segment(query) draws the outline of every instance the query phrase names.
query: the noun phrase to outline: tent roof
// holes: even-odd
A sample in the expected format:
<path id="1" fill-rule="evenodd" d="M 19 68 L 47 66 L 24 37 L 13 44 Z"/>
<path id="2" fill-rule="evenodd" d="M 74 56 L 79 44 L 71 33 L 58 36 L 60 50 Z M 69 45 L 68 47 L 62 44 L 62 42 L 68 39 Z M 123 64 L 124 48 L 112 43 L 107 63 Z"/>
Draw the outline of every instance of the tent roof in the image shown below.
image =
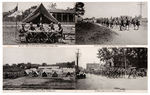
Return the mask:
<path id="1" fill-rule="evenodd" d="M 49 24 L 51 22 L 58 23 L 58 22 L 47 10 L 42 3 L 32 12 L 32 13 L 23 20 L 23 22 L 29 23 L 30 22 L 35 23 L 39 23 L 41 21 L 43 23 L 48 23 Z"/>

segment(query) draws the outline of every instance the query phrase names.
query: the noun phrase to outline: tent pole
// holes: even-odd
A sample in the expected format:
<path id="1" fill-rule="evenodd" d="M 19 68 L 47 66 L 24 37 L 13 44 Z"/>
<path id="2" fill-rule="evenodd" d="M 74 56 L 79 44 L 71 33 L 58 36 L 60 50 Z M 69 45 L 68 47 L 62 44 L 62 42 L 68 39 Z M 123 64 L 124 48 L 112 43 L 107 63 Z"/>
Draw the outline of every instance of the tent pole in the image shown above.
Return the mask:
<path id="1" fill-rule="evenodd" d="M 16 17 L 16 27 L 15 36 L 15 40 L 16 40 L 16 36 L 17 32 L 16 34 L 17 30 L 17 15 Z"/>

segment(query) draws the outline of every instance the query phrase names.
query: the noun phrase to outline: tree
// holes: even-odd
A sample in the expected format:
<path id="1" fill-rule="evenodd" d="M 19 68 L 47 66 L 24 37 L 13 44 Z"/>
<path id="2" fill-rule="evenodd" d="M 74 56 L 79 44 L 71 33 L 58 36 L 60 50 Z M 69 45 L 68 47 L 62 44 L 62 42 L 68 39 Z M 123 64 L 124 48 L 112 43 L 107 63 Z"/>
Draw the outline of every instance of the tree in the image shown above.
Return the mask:
<path id="1" fill-rule="evenodd" d="M 125 62 L 127 67 L 132 66 L 139 68 L 147 68 L 147 49 L 145 48 L 101 48 L 103 49 L 99 49 L 97 54 L 99 59 L 101 60 L 99 61 L 105 61 L 105 62 L 110 59 L 113 59 L 114 63 L 114 66 L 125 67 Z"/>
<path id="2" fill-rule="evenodd" d="M 47 66 L 47 63 L 42 63 L 42 66 Z"/>
<path id="3" fill-rule="evenodd" d="M 26 66 L 27 66 L 27 69 L 30 69 L 31 67 L 31 63 L 29 61 Z"/>
<path id="4" fill-rule="evenodd" d="M 5 64 L 4 66 L 9 67 L 10 65 L 9 64 Z"/>
<path id="5" fill-rule="evenodd" d="M 79 17 L 83 15 L 84 15 L 85 12 L 84 7 L 84 3 L 82 2 L 77 2 L 75 5 L 75 11 L 77 16 Z"/>
<path id="6" fill-rule="evenodd" d="M 17 67 L 24 69 L 25 69 L 25 64 L 24 63 L 20 63 L 16 65 L 18 66 Z"/>
<path id="7" fill-rule="evenodd" d="M 17 64 L 13 63 L 12 66 L 13 67 L 17 67 Z"/>
<path id="8" fill-rule="evenodd" d="M 55 3 L 50 3 L 50 5 L 48 5 L 48 8 L 51 9 L 56 9 L 57 4 Z"/>
<path id="9" fill-rule="evenodd" d="M 23 12 L 22 13 L 22 19 L 26 18 L 29 14 L 33 12 L 33 10 L 34 10 L 38 7 L 36 6 L 31 6 L 31 7 L 27 9 Z"/>

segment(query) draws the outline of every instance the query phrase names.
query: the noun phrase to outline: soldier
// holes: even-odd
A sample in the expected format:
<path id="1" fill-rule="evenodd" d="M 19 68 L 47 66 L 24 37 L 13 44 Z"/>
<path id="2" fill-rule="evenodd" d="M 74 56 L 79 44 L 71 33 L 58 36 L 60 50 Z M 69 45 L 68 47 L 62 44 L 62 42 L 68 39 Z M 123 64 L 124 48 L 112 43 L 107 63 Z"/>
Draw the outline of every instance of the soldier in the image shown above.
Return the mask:
<path id="1" fill-rule="evenodd" d="M 113 21 L 112 16 L 109 21 L 110 28 L 113 28 Z"/>
<path id="2" fill-rule="evenodd" d="M 134 30 L 136 30 L 136 19 L 134 17 L 132 20 L 133 27 L 134 25 Z"/>
<path id="3" fill-rule="evenodd" d="M 136 23 L 137 29 L 138 31 L 140 24 L 140 20 L 136 19 Z"/>
<path id="4" fill-rule="evenodd" d="M 30 25 L 29 30 L 30 30 L 34 31 L 35 29 L 35 27 L 34 27 L 32 22 L 30 22 Z"/>
<path id="5" fill-rule="evenodd" d="M 19 31 L 19 40 L 22 41 L 22 38 L 26 36 L 27 34 L 27 30 L 25 28 L 25 23 L 22 23 L 21 25 L 21 29 Z M 26 39 L 25 38 L 25 40 L 26 40 Z"/>
<path id="6" fill-rule="evenodd" d="M 130 20 L 129 21 L 128 17 L 126 17 L 126 30 L 129 30 Z"/>
<path id="7" fill-rule="evenodd" d="M 44 27 L 42 23 L 40 23 L 40 27 L 39 27 L 41 31 L 44 31 Z"/>
<path id="8" fill-rule="evenodd" d="M 136 78 L 136 69 L 134 68 L 132 69 L 130 69 L 128 78 L 130 78 L 131 74 L 133 77 L 134 78 Z"/>
<path id="9" fill-rule="evenodd" d="M 21 25 L 21 29 L 18 31 L 21 33 L 26 31 L 25 28 L 25 23 L 22 23 Z"/>
<path id="10" fill-rule="evenodd" d="M 58 22 L 58 32 L 61 37 L 63 37 L 63 29 L 60 22 L 59 24 Z"/>
<path id="11" fill-rule="evenodd" d="M 56 30 L 55 29 L 54 27 L 54 23 L 52 21 L 49 26 L 52 31 Z"/>
<path id="12" fill-rule="evenodd" d="M 63 43 L 64 42 L 63 37 L 63 29 L 60 22 L 59 24 L 58 22 L 58 28 L 55 40 L 57 43 L 59 41 Z"/>
<path id="13" fill-rule="evenodd" d="M 124 21 L 122 17 L 120 19 L 120 31 L 122 31 L 122 27 L 124 26 Z"/>
<path id="14" fill-rule="evenodd" d="M 133 72 L 133 78 L 136 78 L 136 69 L 134 67 L 132 74 Z"/>
<path id="15" fill-rule="evenodd" d="M 106 22 L 106 26 L 109 27 L 109 19 L 107 17 Z"/>

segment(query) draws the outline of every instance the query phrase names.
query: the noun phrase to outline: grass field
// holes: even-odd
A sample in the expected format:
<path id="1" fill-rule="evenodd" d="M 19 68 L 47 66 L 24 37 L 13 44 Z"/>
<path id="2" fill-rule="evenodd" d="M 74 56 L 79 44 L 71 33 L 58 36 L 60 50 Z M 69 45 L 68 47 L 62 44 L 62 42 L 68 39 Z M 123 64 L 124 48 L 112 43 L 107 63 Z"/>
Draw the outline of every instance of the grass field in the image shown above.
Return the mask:
<path id="1" fill-rule="evenodd" d="M 21 78 L 13 79 L 4 79 L 3 82 L 3 89 L 6 90 L 27 90 L 36 89 L 34 90 L 38 89 L 42 90 L 43 89 L 74 89 L 76 85 L 75 84 L 75 80 L 73 81 L 68 81 L 56 80 L 48 78 L 34 77 L 19 77 Z"/>
<path id="2" fill-rule="evenodd" d="M 77 23 L 76 26 L 76 44 L 103 44 L 103 43 L 111 40 L 113 35 L 117 35 L 116 33 L 109 29 L 102 26 L 97 25 L 93 23 L 83 22 L 79 23 Z"/>

